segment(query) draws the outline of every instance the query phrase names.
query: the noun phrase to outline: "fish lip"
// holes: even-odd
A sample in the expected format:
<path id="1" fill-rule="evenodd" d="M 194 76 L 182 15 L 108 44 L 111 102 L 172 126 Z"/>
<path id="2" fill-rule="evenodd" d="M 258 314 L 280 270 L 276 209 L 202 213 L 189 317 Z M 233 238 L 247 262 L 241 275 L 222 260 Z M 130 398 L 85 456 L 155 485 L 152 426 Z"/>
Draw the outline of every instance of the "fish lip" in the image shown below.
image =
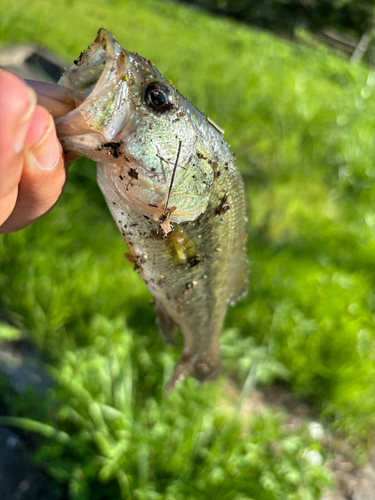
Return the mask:
<path id="1" fill-rule="evenodd" d="M 128 57 L 125 50 L 121 48 L 111 33 L 104 28 L 100 28 L 95 39 L 86 50 L 81 53 L 72 66 L 68 68 L 59 80 L 58 85 L 81 92 L 86 95 L 85 99 L 73 110 L 55 120 L 58 134 L 60 138 L 78 135 L 97 133 L 101 136 L 103 142 L 113 141 L 128 119 L 128 108 L 126 101 L 122 100 L 121 112 L 114 117 L 115 113 L 107 114 L 104 120 L 104 110 L 113 90 L 117 87 L 120 95 L 125 93 L 127 85 L 125 72 L 128 61 Z M 102 121 L 97 117 L 103 112 Z"/>
<path id="2" fill-rule="evenodd" d="M 104 67 L 97 81 L 93 90 L 89 95 L 100 89 L 101 93 L 110 84 L 106 81 L 109 73 L 113 72 L 116 68 L 116 84 L 123 76 L 127 62 L 127 56 L 125 52 L 116 41 L 114 35 L 104 28 L 100 28 L 93 43 L 89 48 L 95 44 L 96 44 L 102 48 L 106 55 L 106 59 Z"/>
<path id="3" fill-rule="evenodd" d="M 113 72 L 116 52 L 119 58 L 123 70 L 126 66 L 127 58 L 125 51 L 119 46 L 114 37 L 107 29 L 101 28 L 98 32 L 96 38 L 80 56 L 75 60 L 73 65 L 67 69 L 60 79 L 58 84 L 68 88 L 73 88 L 77 90 L 86 90 L 87 96 L 91 95 L 99 87 L 103 86 L 105 79 L 109 72 Z M 96 52 L 99 47 L 105 54 L 105 62 L 103 59 L 103 54 Z M 94 72 L 92 69 L 93 63 L 95 66 L 95 58 L 99 59 L 96 64 L 98 67 L 94 68 Z M 84 78 L 84 74 L 87 66 L 89 70 Z M 121 76 L 117 71 L 118 80 Z M 99 66 L 103 63 L 103 67 Z"/>

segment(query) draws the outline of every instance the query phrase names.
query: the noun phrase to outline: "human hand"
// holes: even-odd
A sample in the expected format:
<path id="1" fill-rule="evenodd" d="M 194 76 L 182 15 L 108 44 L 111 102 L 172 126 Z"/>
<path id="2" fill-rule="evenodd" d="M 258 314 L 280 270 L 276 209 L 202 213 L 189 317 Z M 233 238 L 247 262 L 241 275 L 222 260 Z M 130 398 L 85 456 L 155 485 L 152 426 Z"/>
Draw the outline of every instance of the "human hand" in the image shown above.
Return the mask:
<path id="1" fill-rule="evenodd" d="M 35 92 L 18 77 L 10 72 L 0 69 L 0 233 L 7 233 L 16 231 L 26 227 L 46 214 L 55 204 L 62 193 L 66 180 L 66 167 L 64 162 L 62 149 L 57 137 L 53 119 L 46 109 L 36 104 L 37 100 Z"/>

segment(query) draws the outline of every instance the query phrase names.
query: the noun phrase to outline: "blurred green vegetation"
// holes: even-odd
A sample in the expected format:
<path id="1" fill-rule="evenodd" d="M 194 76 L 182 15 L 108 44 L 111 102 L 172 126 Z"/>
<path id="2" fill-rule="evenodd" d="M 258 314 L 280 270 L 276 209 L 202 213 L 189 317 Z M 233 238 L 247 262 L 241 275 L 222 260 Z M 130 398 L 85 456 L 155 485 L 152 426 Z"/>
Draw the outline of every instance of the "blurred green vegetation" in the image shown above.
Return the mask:
<path id="1" fill-rule="evenodd" d="M 202 386 L 190 379 L 167 397 L 162 390 L 182 347 L 165 346 L 157 333 L 150 297 L 141 280 L 122 256 L 126 250 L 95 181 L 95 166 L 87 160 L 79 160 L 71 169 L 63 198 L 48 216 L 24 231 L 0 237 L 0 317 L 46 352 L 57 384 L 46 401 L 6 398 L 12 416 L 35 419 L 70 436 L 66 441 L 50 434 L 38 457 L 56 479 L 69 484 L 72 499 L 132 498 L 137 499 L 190 499 L 202 498 L 274 500 L 317 499 L 329 478 L 324 468 L 306 461 L 306 449 L 321 449 L 304 428 L 289 436 L 277 414 L 245 414 L 240 408 L 253 383 L 268 384 L 281 381 L 306 400 L 345 437 L 357 460 L 364 460 L 375 439 L 375 362 L 374 358 L 375 272 L 375 131 L 374 71 L 360 65 L 355 66 L 323 49 L 313 49 L 291 44 L 265 33 L 168 2 L 57 0 L 12 3 L 0 0 L 0 44 L 38 42 L 70 62 L 92 42 L 99 27 L 110 29 L 124 48 L 137 51 L 151 60 L 178 89 L 225 130 L 245 180 L 250 210 L 248 249 L 251 273 L 249 296 L 229 311 L 222 339 L 224 374 L 217 382 Z M 3 327 L 5 339 L 16 333 Z M 233 381 L 245 391 L 234 389 Z"/>
<path id="2" fill-rule="evenodd" d="M 179 0 L 188 3 L 193 3 L 215 13 L 235 18 L 241 21 L 285 35 L 293 37 L 297 28 L 302 26 L 313 31 L 318 31 L 328 27 L 360 37 L 368 30 L 373 28 L 374 22 L 374 4 L 372 0 L 319 0 L 318 2 L 301 0 L 288 1 L 272 0 L 264 0 L 260 2 L 256 0 Z"/>

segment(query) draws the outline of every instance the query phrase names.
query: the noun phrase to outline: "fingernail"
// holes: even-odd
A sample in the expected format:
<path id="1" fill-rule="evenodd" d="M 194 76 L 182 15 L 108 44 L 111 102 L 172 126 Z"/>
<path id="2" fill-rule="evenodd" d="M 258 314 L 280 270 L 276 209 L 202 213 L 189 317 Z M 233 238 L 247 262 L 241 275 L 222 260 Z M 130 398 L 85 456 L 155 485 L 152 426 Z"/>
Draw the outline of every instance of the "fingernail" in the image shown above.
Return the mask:
<path id="1" fill-rule="evenodd" d="M 23 115 L 21 117 L 16 126 L 15 138 L 13 144 L 13 148 L 16 154 L 19 154 L 23 150 L 24 146 L 25 139 L 29 128 L 29 122 L 32 115 L 35 109 L 37 102 L 37 98 L 36 94 L 32 89 L 28 87 L 27 91 L 29 95 L 29 104 Z"/>
<path id="2" fill-rule="evenodd" d="M 54 129 L 54 122 L 52 116 L 50 116 L 50 122 L 47 130 L 39 142 L 32 147 L 29 152 L 33 157 L 35 164 L 42 170 L 49 170 L 53 169 L 56 165 L 58 161 L 60 149 L 59 145 Z"/>

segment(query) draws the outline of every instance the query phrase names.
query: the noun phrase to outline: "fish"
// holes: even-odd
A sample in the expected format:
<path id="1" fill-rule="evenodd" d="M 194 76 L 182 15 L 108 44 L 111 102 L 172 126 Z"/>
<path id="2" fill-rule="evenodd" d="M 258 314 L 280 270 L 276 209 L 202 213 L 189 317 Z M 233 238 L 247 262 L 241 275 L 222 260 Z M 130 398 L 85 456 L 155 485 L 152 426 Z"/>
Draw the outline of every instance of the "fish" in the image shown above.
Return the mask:
<path id="1" fill-rule="evenodd" d="M 228 307 L 246 295 L 248 287 L 248 264 L 246 250 L 247 206 L 243 181 L 235 162 L 235 157 L 223 137 L 223 131 L 179 93 L 169 80 L 165 79 L 151 61 L 121 47 L 110 32 L 102 27 L 93 42 L 64 73 L 56 86 L 39 82 L 28 82 L 37 92 L 39 102 L 53 113 L 58 137 L 66 153 L 74 157 L 86 156 L 97 163 L 97 181 L 114 220 L 128 248 L 127 258 L 142 277 L 153 298 L 160 333 L 167 343 L 175 343 L 180 329 L 183 339 L 182 352 L 166 388 L 167 392 L 189 375 L 203 382 L 215 379 L 220 372 L 220 336 Z"/>

